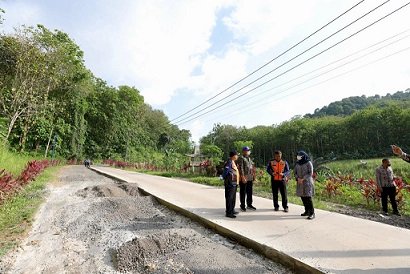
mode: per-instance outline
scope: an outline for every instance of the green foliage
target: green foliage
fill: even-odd
[[[239,154],[242,151],[243,147],[247,147],[246,146],[250,148],[251,150],[253,147],[253,141],[235,141],[233,144],[234,147]]]
[[[279,125],[269,126],[259,126],[248,129],[225,125],[216,125],[213,131],[201,139],[201,144],[208,144],[212,140],[226,155],[232,147],[242,145],[241,140],[248,140],[253,143],[252,156],[258,166],[264,166],[273,156],[274,149],[281,149],[284,158],[293,164],[298,150],[304,149],[315,159],[357,159],[381,157],[392,155],[390,144],[398,144],[406,150],[410,150],[410,112],[409,108],[398,102],[391,102],[381,107],[371,107],[358,111],[351,115],[344,117],[328,116],[317,118],[310,118],[296,117]],[[403,95],[410,94],[409,90]]]
[[[200,149],[202,154],[206,156],[209,160],[210,158],[212,162],[212,164],[217,165],[222,161],[223,153],[223,152],[218,146],[210,144],[203,144]]]
[[[38,159],[41,157],[31,155],[23,154],[17,154],[9,151],[6,146],[2,145],[0,145],[0,170],[4,169],[14,175],[14,176],[18,176],[21,172],[26,166],[29,161],[34,159]]]
[[[171,124],[164,113],[147,105],[137,89],[129,86],[111,87],[101,79],[97,79],[85,66],[81,49],[67,34],[58,30],[52,31],[41,25],[34,27],[20,27],[11,35],[0,35],[0,133],[4,142],[8,143],[12,149],[21,151],[33,151],[49,156],[55,139],[56,143],[54,149],[57,155],[72,159],[80,159],[84,157],[98,159],[108,158],[115,159],[147,161],[155,160],[164,164],[175,165],[162,156],[164,154],[175,160],[191,150],[190,132]]]
[[[306,114],[305,117],[314,118],[326,116],[346,116],[350,115],[359,110],[367,108],[370,106],[377,106],[382,107],[387,105],[393,102],[399,102],[404,105],[409,106],[410,102],[410,94],[408,89],[406,92],[399,91],[393,94],[387,94],[386,96],[382,96],[377,95],[369,97],[364,96],[357,96],[345,98],[340,101],[334,102],[320,109],[316,109],[313,114]]]

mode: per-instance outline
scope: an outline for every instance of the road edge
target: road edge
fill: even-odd
[[[299,274],[307,274],[314,273],[323,274],[324,272],[305,263],[295,258],[268,246],[257,242],[244,236],[230,230],[212,221],[198,215],[188,210],[175,205],[172,203],[164,200],[138,186],[138,183],[134,182],[129,182],[106,172],[90,167],[91,170],[101,175],[120,182],[129,183],[135,183],[140,192],[144,195],[151,196],[161,204],[174,211],[194,221],[199,223],[207,228],[211,229],[223,236],[234,240],[243,246],[252,249],[257,253],[271,260],[281,264],[289,268]]]

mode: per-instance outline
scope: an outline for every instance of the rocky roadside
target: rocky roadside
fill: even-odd
[[[38,213],[31,232],[20,248],[0,261],[0,273],[225,273],[292,273],[289,269],[254,253],[253,251],[243,247],[158,204],[152,197],[141,195],[135,185],[117,182],[97,174],[81,166],[73,166],[63,169],[59,183],[50,185],[48,198]]]

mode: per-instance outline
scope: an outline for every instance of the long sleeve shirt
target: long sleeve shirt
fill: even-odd
[[[376,169],[376,181],[379,187],[391,187],[395,186],[394,182],[394,178],[393,171],[391,167],[385,168],[382,166],[381,166]]]
[[[287,161],[282,160],[279,162],[278,162],[274,159],[268,163],[266,170],[269,175],[273,177],[271,178],[276,181],[281,181],[283,180],[290,175],[290,170],[289,165]],[[284,175],[279,175],[281,173]]]
[[[401,157],[403,160],[410,163],[410,154],[404,153],[403,153]]]
[[[232,183],[236,183],[239,184],[239,173],[238,168],[235,162],[230,159],[229,159],[226,165],[225,166],[224,174],[226,174],[226,180]]]
[[[253,181],[254,179],[254,164],[250,157],[246,156],[240,156],[237,161],[237,165],[239,173],[241,177],[245,177],[246,181]]]

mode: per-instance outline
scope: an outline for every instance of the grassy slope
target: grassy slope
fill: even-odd
[[[37,177],[35,181],[25,186],[22,191],[6,200],[3,204],[0,205],[0,257],[2,256],[18,244],[19,240],[26,234],[32,223],[33,217],[43,200],[45,191],[46,184],[54,180],[57,173],[60,167],[52,167],[47,169]],[[28,161],[34,159],[33,157],[25,156],[12,153],[3,148],[4,149],[0,149],[0,170],[5,169],[17,176],[24,168]]]
[[[4,147],[0,145],[0,170],[1,170],[5,169],[6,171],[12,173],[14,177],[15,176],[19,175],[26,165],[28,161],[35,159],[37,157],[34,157],[26,155],[18,155],[9,151]]]

